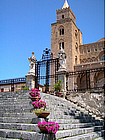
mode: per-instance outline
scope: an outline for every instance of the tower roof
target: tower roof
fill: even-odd
[[[69,6],[69,5],[67,1],[68,0],[65,0],[64,4],[62,8],[62,9],[70,7]]]

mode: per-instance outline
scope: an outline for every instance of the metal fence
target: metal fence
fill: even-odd
[[[24,77],[20,78],[16,78],[12,79],[0,80],[0,92],[4,92],[4,87],[7,86],[7,88],[10,92],[14,92],[15,90],[15,85],[20,84],[26,83],[26,78]]]

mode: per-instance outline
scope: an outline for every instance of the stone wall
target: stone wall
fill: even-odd
[[[79,46],[80,56],[80,64],[86,63],[93,62],[101,61],[103,55],[105,55],[105,42],[103,39],[102,41],[88,44],[81,45]]]
[[[95,92],[89,93],[90,92],[82,93],[74,93],[67,96],[67,99],[84,108],[94,115],[96,116],[94,117],[98,117],[102,119],[105,117],[105,95],[103,91],[99,93],[93,93]]]

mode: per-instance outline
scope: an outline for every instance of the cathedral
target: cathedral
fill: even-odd
[[[56,13],[56,22],[51,24],[51,50],[53,54],[53,58],[57,58],[61,47],[62,46],[66,54],[66,67],[68,72],[72,71],[91,70],[97,68],[101,68],[105,67],[105,38],[102,38],[96,42],[95,42],[88,44],[83,44],[82,41],[82,33],[76,24],[76,18],[67,1],[68,0],[65,0],[65,2],[62,8],[57,10]],[[74,81],[72,87],[76,87],[75,86],[79,89],[84,88],[86,88],[88,81],[88,87],[92,88],[97,87],[103,87],[104,85],[105,76],[103,71],[99,71],[97,72],[91,72],[90,75],[86,76],[86,74],[79,74]],[[91,82],[89,84],[88,80],[89,81]]]

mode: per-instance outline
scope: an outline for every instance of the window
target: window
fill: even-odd
[[[75,64],[77,64],[77,56],[75,56]]]
[[[77,38],[78,34],[76,29],[75,32],[75,36],[77,40]]]
[[[78,52],[78,44],[77,42],[75,46],[76,52]]]
[[[4,88],[1,88],[1,92],[4,92]]]
[[[61,49],[61,45],[64,50],[64,42],[60,42],[59,45],[59,49]]]
[[[64,35],[64,28],[62,27],[60,27],[59,32],[60,35]]]
[[[62,19],[64,19],[64,15],[62,15]]]

